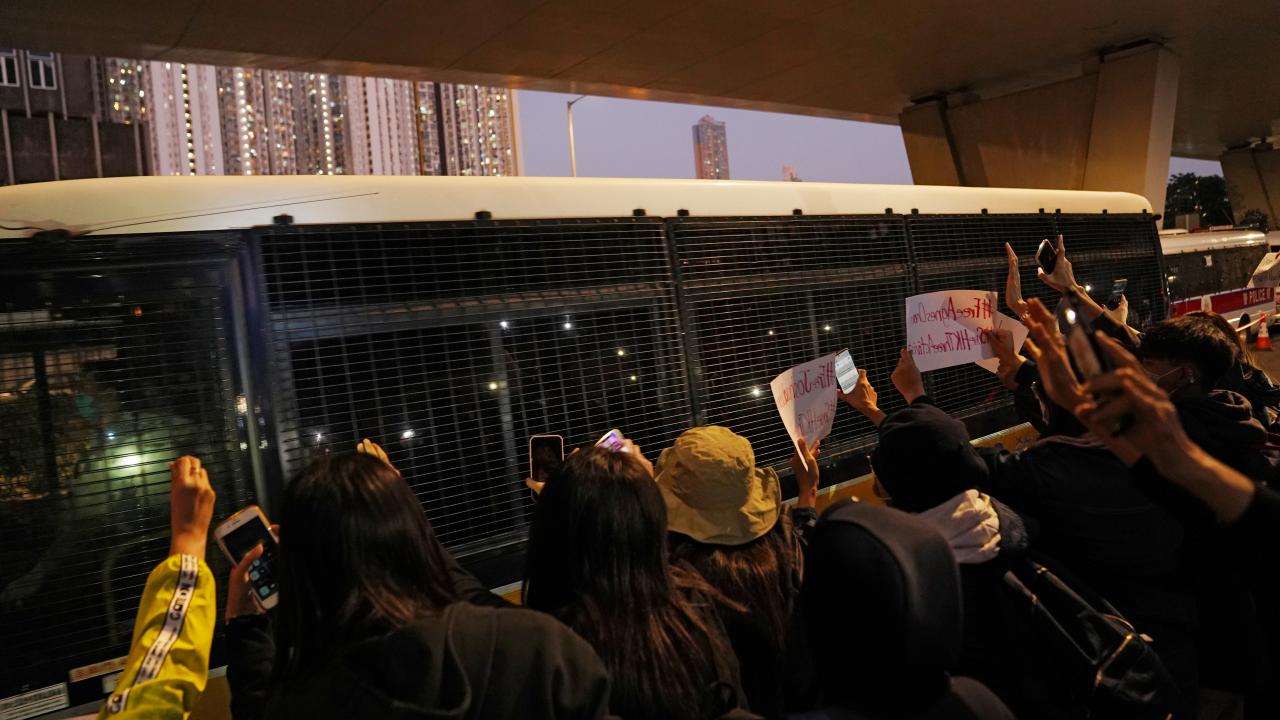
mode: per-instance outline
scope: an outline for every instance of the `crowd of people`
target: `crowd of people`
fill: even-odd
[[[1111,369],[1086,378],[1073,366],[1055,314],[1037,300],[1023,302],[1012,249],[1005,301],[1030,329],[1024,348],[1014,349],[1007,332],[990,331],[1002,381],[1041,438],[1023,450],[975,448],[963,424],[932,402],[910,352],[903,350],[890,381],[907,406],[886,414],[864,370],[843,401],[877,426],[879,440],[870,462],[893,507],[842,500],[816,513],[820,449],[800,442],[792,461],[799,497],[784,504],[776,471],[757,465],[750,441],[721,426],[689,428],[652,463],[635,443],[575,450],[540,490],[529,533],[521,606],[492,593],[457,564],[440,542],[407,483],[375,442],[317,460],[286,487],[277,516],[279,606],[264,612],[247,578],[262,549],[251,551],[230,573],[224,612],[232,713],[237,720],[277,717],[680,719],[786,717],[814,720],[913,718],[1195,718],[1202,687],[1241,696],[1245,718],[1277,718],[1280,629],[1269,607],[1280,594],[1270,560],[1280,541],[1280,497],[1269,485],[1276,473],[1269,435],[1280,417],[1280,393],[1253,363],[1232,325],[1206,312],[1167,320],[1138,333],[1126,326],[1122,310],[1098,306],[1077,286],[1060,237],[1058,264],[1043,281],[1077,297]],[[214,581],[203,561],[214,495],[198,459],[184,456],[172,463],[172,555],[149,576],[127,666],[101,717],[190,713],[205,685],[216,614]]]

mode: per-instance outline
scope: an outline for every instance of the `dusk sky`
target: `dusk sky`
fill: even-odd
[[[575,144],[579,176],[691,178],[695,175],[691,127],[706,113],[726,123],[732,179],[781,180],[783,164],[793,165],[803,180],[874,183],[911,183],[911,176],[900,130],[898,126],[714,107],[590,96],[574,105]],[[576,96],[569,94],[519,91],[523,175],[569,176],[566,102]],[[1218,162],[1173,158],[1170,173],[1221,174]]]

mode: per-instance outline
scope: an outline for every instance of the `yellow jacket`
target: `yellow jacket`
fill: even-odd
[[[207,683],[210,648],[216,621],[216,586],[212,573],[203,561],[191,555],[172,555],[150,573],[140,604],[127,663],[115,689],[99,713],[99,720],[110,718],[184,718],[192,712]]]

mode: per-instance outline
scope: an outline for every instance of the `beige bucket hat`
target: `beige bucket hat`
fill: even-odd
[[[777,523],[781,501],[779,478],[773,469],[756,467],[751,442],[719,425],[690,428],[672,446],[661,453],[656,470],[656,480],[666,503],[669,529],[688,536],[699,542],[722,545],[741,545],[761,537]]]

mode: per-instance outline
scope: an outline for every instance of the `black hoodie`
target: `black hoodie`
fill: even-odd
[[[925,521],[894,509],[844,501],[831,505],[813,532],[800,599],[811,648],[822,682],[823,695],[831,707],[794,717],[815,720],[894,718],[900,720],[1003,720],[1014,716],[986,687],[970,679],[949,675],[961,646],[961,599],[957,567],[947,541]]]
[[[1264,447],[1267,441],[1267,432],[1255,417],[1250,402],[1241,394],[1227,390],[1214,390],[1204,395],[1178,395],[1173,401],[1184,429],[1189,437],[1211,455],[1254,480],[1261,482],[1269,481],[1274,469],[1264,454]]]
[[[609,681],[601,660],[587,643],[548,615],[525,609],[479,607],[461,602],[382,637],[367,640],[333,657],[301,681],[276,690],[261,707],[261,677],[245,677],[244,668],[269,666],[273,650],[270,622],[264,614],[240,618],[228,624],[229,653],[238,660],[228,672],[235,720],[267,718],[494,719],[506,718],[557,719],[592,719],[609,717]]]

